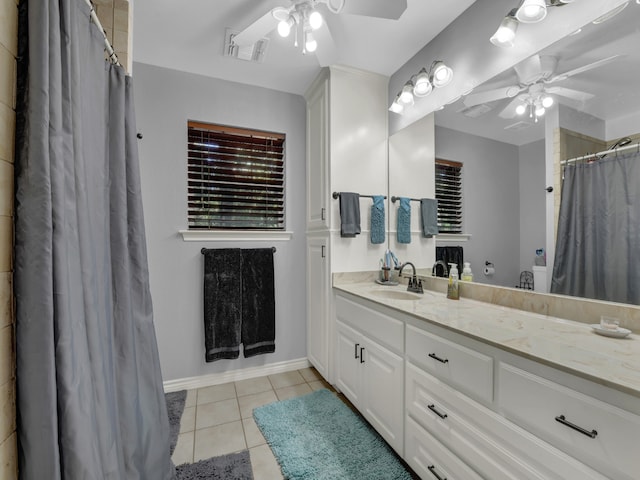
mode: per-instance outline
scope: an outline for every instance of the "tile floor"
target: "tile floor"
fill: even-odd
[[[278,480],[283,478],[276,460],[252,417],[253,408],[273,402],[305,394],[321,388],[331,388],[312,367],[299,370],[188,391],[177,444],[172,458],[176,465],[194,462],[211,457],[248,449],[253,467],[254,480]]]

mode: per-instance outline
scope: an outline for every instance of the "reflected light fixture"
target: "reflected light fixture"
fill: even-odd
[[[306,31],[305,34],[305,46],[304,50],[307,52],[315,52],[317,48],[317,42],[313,36],[312,32],[310,31]]]
[[[504,47],[512,47],[515,39],[519,23],[515,17],[515,9],[502,19],[499,27],[490,40],[494,45]]]
[[[515,16],[518,21],[522,23],[536,23],[541,21],[547,16],[547,8],[545,0],[524,0],[519,8],[518,8]]]
[[[423,67],[417,74],[412,76],[410,80],[405,83],[402,89],[396,96],[393,102],[389,108],[390,112],[401,114],[406,106],[412,106],[415,102],[415,98],[426,97],[432,92],[434,88],[440,88],[450,83],[453,77],[453,70],[442,61],[438,60],[433,62],[428,70]]]
[[[315,30],[319,29],[322,26],[323,22],[323,18],[321,14],[316,10],[313,10],[310,14],[308,18],[309,24],[312,29]]]
[[[274,9],[272,15],[279,21],[277,27],[278,34],[282,37],[288,37],[293,29],[297,37],[294,44],[297,48],[298,31],[302,34],[304,40],[303,45],[303,53],[312,52],[316,50],[318,45],[312,33],[322,27],[324,20],[320,12],[314,9],[315,2],[309,1],[303,1],[296,4],[289,9],[283,8],[278,8]]]

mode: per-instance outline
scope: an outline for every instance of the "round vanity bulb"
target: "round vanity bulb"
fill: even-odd
[[[288,20],[283,20],[279,22],[277,28],[278,34],[282,37],[288,37],[290,33],[291,29],[291,24],[290,19],[286,19]]]
[[[553,98],[550,96],[545,96],[542,100],[542,105],[544,108],[548,108],[552,106],[554,102]]]
[[[323,22],[323,18],[321,14],[317,11],[314,10],[309,16],[308,21],[309,19],[309,24],[312,29],[315,30],[319,29],[322,26]]]
[[[434,63],[432,70],[432,82],[434,87],[442,87],[446,85],[451,81],[453,77],[453,73],[452,69],[440,61]]]
[[[429,80],[429,77],[425,69],[423,68],[416,77],[415,84],[413,92],[416,96],[421,97],[427,96],[432,90],[432,86]]]
[[[536,23],[542,21],[546,17],[547,9],[545,0],[524,0],[523,4],[519,8],[516,13],[517,20],[523,23]]]
[[[490,39],[491,43],[497,46],[504,47],[513,47],[514,41],[518,27],[518,21],[514,18],[510,16],[506,16],[502,21],[499,27],[495,33]]]
[[[517,115],[522,115],[525,113],[526,109],[526,105],[524,104],[519,104],[516,108],[515,112],[516,112]]]
[[[411,82],[407,82],[404,86],[399,96],[399,102],[403,105],[411,105],[414,103],[413,92],[413,85]]]

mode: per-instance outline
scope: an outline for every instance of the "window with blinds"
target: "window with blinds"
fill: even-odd
[[[436,197],[438,201],[438,228],[440,233],[445,233],[462,234],[462,163],[445,160],[436,159],[435,164],[435,181]]]
[[[284,194],[284,157],[285,135],[189,121],[188,127],[188,229],[285,229]]]

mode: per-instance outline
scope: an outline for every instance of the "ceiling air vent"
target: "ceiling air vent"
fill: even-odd
[[[466,116],[472,118],[477,118],[487,113],[494,108],[486,104],[480,104],[474,106],[468,107],[460,110],[456,113],[461,113]]]
[[[519,122],[513,124],[505,127],[504,129],[507,130],[518,131],[523,130],[529,128],[534,125],[533,124],[533,123],[523,121],[519,121]]]
[[[257,41],[255,44],[246,46],[238,46],[233,43],[233,37],[239,33],[239,31],[228,29],[227,28],[225,36],[224,50],[223,55],[247,61],[253,62],[262,63],[264,59],[269,40],[268,38],[263,38]]]

